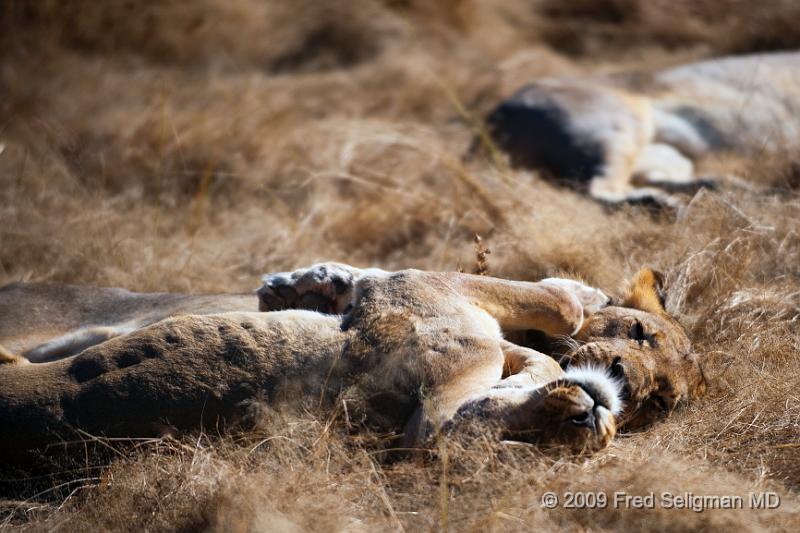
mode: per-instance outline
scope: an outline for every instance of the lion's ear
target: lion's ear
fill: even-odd
[[[664,276],[659,272],[647,267],[640,270],[632,280],[622,306],[634,308],[649,312],[656,314],[661,314],[666,313],[665,305],[666,301],[666,296],[663,286]]]

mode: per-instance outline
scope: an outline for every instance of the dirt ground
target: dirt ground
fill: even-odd
[[[652,69],[724,54],[790,49],[800,46],[800,5],[787,1],[746,2],[735,0],[342,0],[337,2],[232,0],[89,1],[5,0],[0,12],[0,282],[43,281],[119,286],[142,291],[244,291],[256,288],[261,274],[329,260],[388,268],[473,269],[475,232],[488,244],[490,274],[518,280],[570,272],[614,294],[644,264],[666,273],[669,308],[689,330],[711,383],[708,396],[644,432],[619,435],[610,448],[590,458],[561,457],[487,440],[442,443],[435,460],[382,462],[366,437],[347,437],[341,428],[313,415],[271,419],[249,434],[224,437],[204,435],[113,448],[104,464],[66,465],[54,474],[0,478],[0,525],[36,531],[292,530],[545,530],[601,531],[794,530],[800,522],[800,248],[799,157],[766,155],[746,160],[732,154],[699,162],[704,172],[734,172],[761,187],[757,192],[728,187],[699,192],[682,211],[656,214],[638,206],[610,209],[528,172],[510,170],[501,159],[463,157],[486,111],[524,82],[542,75]],[[742,510],[636,509],[614,504],[614,493],[743,496]],[[565,509],[564,494],[571,491],[603,492],[609,499],[604,509]],[[779,494],[777,509],[750,510],[750,492]],[[558,509],[544,509],[540,498],[548,490],[563,497]],[[13,438],[13,428],[2,428],[2,438]]]

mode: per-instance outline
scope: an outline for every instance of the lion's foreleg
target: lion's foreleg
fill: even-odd
[[[449,359],[453,362],[447,379],[438,386],[430,388],[430,394],[423,397],[419,408],[406,424],[404,430],[403,447],[411,447],[422,444],[440,429],[451,427],[456,421],[469,419],[483,425],[495,425],[504,431],[513,431],[534,423],[526,411],[540,400],[541,393],[534,391],[547,384],[563,378],[564,372],[556,361],[543,354],[500,339],[500,353],[488,345],[484,351],[465,357],[455,354]],[[467,367],[460,366],[465,359],[471,362]]]
[[[503,379],[494,386],[494,388],[531,386],[539,386],[543,384],[563,377],[564,373],[560,366],[553,358],[532,349],[524,347],[502,340],[501,347],[504,357]]]
[[[505,280],[481,276],[461,275],[456,289],[474,305],[484,310],[497,320],[503,330],[539,330],[551,336],[564,335],[574,335],[581,327],[585,316],[608,304],[608,298],[601,291],[576,281],[557,278],[549,278],[536,283]]]

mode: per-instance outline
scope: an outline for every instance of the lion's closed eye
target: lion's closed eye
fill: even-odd
[[[666,399],[658,395],[654,395],[651,399],[655,407],[660,411],[664,413],[669,412],[669,407],[668,403]]]

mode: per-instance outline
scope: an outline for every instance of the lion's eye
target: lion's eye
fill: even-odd
[[[652,400],[655,406],[661,411],[666,413],[670,410],[666,401],[663,397],[659,396],[652,396]]]
[[[570,422],[575,425],[580,426],[586,426],[590,425],[593,421],[592,419],[592,415],[587,411],[569,418]]]
[[[655,334],[649,333],[646,332],[642,323],[637,319],[634,324],[630,328],[628,334],[630,338],[637,341],[641,347],[644,343],[646,340],[651,348],[658,348],[658,342]]]
[[[645,341],[647,337],[643,326],[641,322],[637,320],[630,328],[628,334],[630,338],[637,341],[641,344]]]

